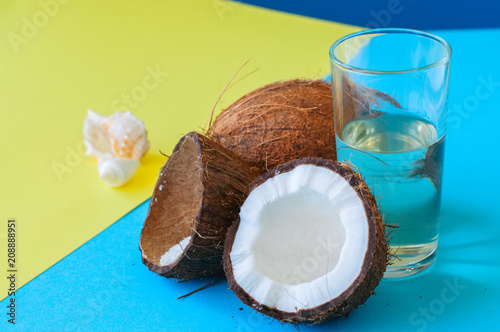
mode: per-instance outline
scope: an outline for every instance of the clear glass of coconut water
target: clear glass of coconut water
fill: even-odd
[[[447,42],[436,36],[424,32],[405,29],[374,29],[360,32],[343,37],[332,45],[330,52],[337,152],[337,160],[347,162],[357,168],[373,191],[386,223],[392,226],[390,234],[390,253],[396,256],[385,273],[384,277],[401,277],[415,274],[428,268],[435,260],[438,241],[438,222],[439,216],[448,103],[448,83],[451,49]]]

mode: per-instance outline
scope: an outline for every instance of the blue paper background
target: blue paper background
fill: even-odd
[[[482,28],[500,27],[500,1],[480,0],[471,1],[467,0],[445,1],[405,0],[356,0],[346,1],[324,0],[311,0],[307,1],[297,0],[241,0],[240,2],[321,19],[360,26],[371,28],[384,28],[388,27],[409,28],[425,30],[433,29]]]

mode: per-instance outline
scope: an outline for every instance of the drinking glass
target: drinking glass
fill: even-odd
[[[337,160],[349,163],[357,169],[373,191],[385,222],[389,226],[390,254],[394,257],[384,276],[389,277],[401,277],[415,274],[428,268],[435,261],[438,242],[438,222],[440,206],[448,104],[448,83],[451,48],[445,40],[429,33],[406,29],[375,29],[358,32],[341,38],[332,45],[330,52],[337,156]]]

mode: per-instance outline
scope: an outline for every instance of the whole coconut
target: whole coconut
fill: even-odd
[[[280,81],[262,87],[243,96],[226,109],[217,117],[209,130],[209,135],[226,147],[234,151],[251,164],[258,166],[263,170],[270,169],[289,161],[304,157],[318,157],[335,160],[336,156],[334,122],[331,84],[321,80],[310,80],[296,79],[287,81]]]

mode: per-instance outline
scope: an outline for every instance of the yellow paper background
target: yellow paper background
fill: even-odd
[[[151,1],[47,0],[27,2],[2,0],[0,7],[0,108],[1,115],[0,158],[0,259],[5,272],[7,257],[6,238],[8,218],[15,218],[18,224],[17,243],[18,288],[32,279],[117,220],[151,195],[159,170],[165,161],[159,150],[169,153],[182,135],[204,125],[217,98],[238,68],[251,59],[238,75],[216,109],[227,106],[241,95],[261,85],[283,79],[321,77],[329,71],[328,49],[334,40],[358,28],[280,13],[223,0]],[[83,155],[82,124],[88,108],[105,115],[128,108],[145,123],[152,145],[138,172],[126,186],[116,189],[106,187],[98,177],[95,161]],[[7,280],[1,277],[0,290],[6,297]],[[155,71],[160,73],[155,82],[150,73]],[[128,107],[125,102],[126,95],[131,95]]]

